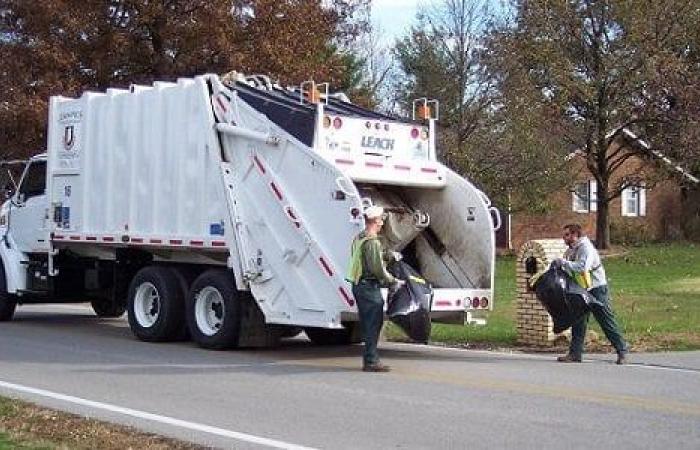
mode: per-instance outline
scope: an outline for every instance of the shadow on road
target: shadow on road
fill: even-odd
[[[303,336],[284,340],[276,347],[213,351],[202,349],[191,342],[147,343],[137,340],[132,334],[124,317],[116,319],[99,319],[88,309],[81,313],[71,310],[46,312],[20,309],[14,322],[0,324],[0,341],[5,343],[0,350],[0,357],[6,361],[54,364],[59,363],[75,364],[75,372],[104,372],[128,375],[139,374],[252,373],[271,376],[313,373],[356,372],[360,370],[362,345],[340,346],[315,346]],[[382,357],[387,361],[426,362],[436,361],[477,364],[493,364],[501,360],[514,361],[506,355],[450,351],[435,352],[435,349],[389,344],[393,348],[380,348]],[[549,364],[547,360],[534,360],[529,362]]]

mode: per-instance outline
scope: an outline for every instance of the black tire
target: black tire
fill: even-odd
[[[184,299],[183,308],[185,308],[185,312],[182,314],[186,314],[186,301],[187,296],[189,291],[189,287],[194,278],[194,274],[185,268],[181,267],[175,267],[174,272],[179,281],[182,292],[182,298]],[[173,339],[179,341],[189,341],[190,337],[189,330],[185,319],[183,317],[183,324],[181,332]]]
[[[241,299],[235,286],[235,280],[231,271],[223,269],[210,269],[200,275],[193,283],[187,296],[187,322],[191,338],[202,348],[218,350],[228,349],[237,347],[240,335],[242,314]]]
[[[0,259],[0,322],[12,320],[16,307],[16,301],[15,296],[7,292],[7,284],[3,262]]]
[[[307,336],[314,344],[329,346],[349,345],[360,342],[357,339],[355,331],[355,324],[344,324],[346,328],[340,329],[312,328],[308,327],[304,329]]]
[[[149,266],[140,270],[131,281],[128,297],[128,321],[131,329],[135,336],[141,340],[149,342],[163,342],[176,340],[181,337],[184,329],[185,300],[182,285],[179,277],[174,268],[155,266]],[[149,304],[148,297],[152,299]]]
[[[96,315],[101,318],[116,318],[121,317],[125,313],[126,309],[126,305],[122,304],[117,304],[107,299],[96,299],[91,301],[91,305]]]

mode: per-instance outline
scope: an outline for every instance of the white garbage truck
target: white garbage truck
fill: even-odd
[[[29,159],[18,184],[0,210],[0,320],[11,320],[18,304],[89,301],[98,317],[118,317],[126,311],[133,335],[144,341],[166,341],[190,338],[205,349],[268,345],[283,336],[305,331],[313,342],[339,344],[359,341],[356,302],[345,278],[352,238],[364,228],[363,208],[378,204],[390,211],[383,237],[388,247],[401,253],[433,286],[432,319],[463,323],[473,311],[493,308],[494,230],[501,220],[484,193],[436,159],[437,103],[423,99],[416,102],[413,120],[403,120],[356,106],[342,94],[329,94],[327,86],[310,82],[294,88],[278,86],[265,76],[211,75],[97,93],[87,92],[78,98],[51,97],[49,111],[47,153]]]

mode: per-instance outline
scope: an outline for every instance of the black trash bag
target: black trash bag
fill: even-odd
[[[432,304],[433,288],[410,266],[401,260],[392,264],[389,268],[389,272],[397,278],[406,281],[405,285],[397,290],[389,292],[387,310],[387,315],[391,321],[397,325],[414,341],[421,343],[427,343],[429,339],[431,330],[430,312]]]
[[[534,285],[536,296],[553,319],[553,333],[561,333],[579,321],[589,310],[589,305],[598,302],[587,290],[577,284],[565,271],[558,267],[550,266],[550,268],[536,279]]]

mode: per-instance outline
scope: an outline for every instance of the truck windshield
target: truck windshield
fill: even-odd
[[[22,194],[25,200],[31,197],[45,194],[46,182],[46,161],[38,161],[30,164],[23,178],[19,189],[19,193]]]

